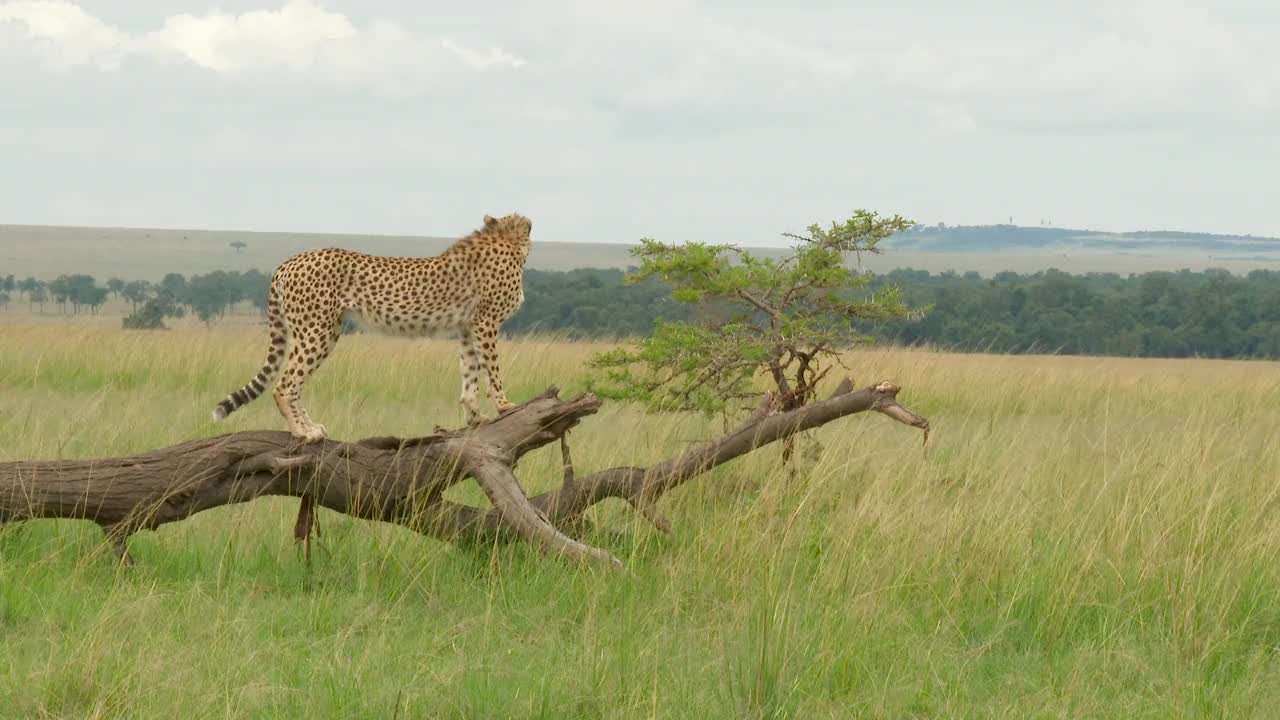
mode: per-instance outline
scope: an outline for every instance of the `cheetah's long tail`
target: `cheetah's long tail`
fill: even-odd
[[[284,360],[288,343],[288,339],[283,321],[278,312],[278,303],[274,283],[270,290],[268,309],[268,321],[270,329],[270,345],[266,361],[259,373],[241,388],[231,393],[216,406],[213,412],[213,420],[217,422],[259,397],[274,380],[277,375]]]

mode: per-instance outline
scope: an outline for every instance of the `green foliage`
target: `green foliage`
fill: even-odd
[[[175,273],[171,272],[164,276],[160,284],[161,288],[168,291],[175,297],[182,297],[186,290],[187,282],[186,278],[180,273]]]
[[[502,325],[503,332],[512,334],[545,333],[563,334],[571,338],[606,338],[635,337],[649,333],[657,319],[685,319],[688,315],[688,306],[671,300],[668,288],[655,279],[625,285],[624,270],[588,268],[562,272],[525,269],[523,280],[525,300],[517,313]]]
[[[32,277],[28,275],[28,277],[16,283],[16,288],[21,292],[29,295],[38,288],[46,288],[47,284]]]
[[[903,305],[930,309],[927,315],[856,321],[857,330],[883,344],[922,345],[967,352],[1046,353],[1148,357],[1280,358],[1280,271],[1257,270],[1238,276],[1221,270],[1164,272],[1123,275],[1112,273],[1071,274],[1056,270],[1031,273],[1001,272],[993,275],[901,269],[879,275],[862,288],[865,293],[897,292]],[[526,276],[526,305],[502,327],[507,333],[560,332],[576,338],[634,338],[652,332],[656,322],[722,319],[722,309],[716,302],[697,305],[672,301],[668,287],[655,278],[628,285],[620,271],[584,270],[571,273],[537,272]],[[577,324],[582,317],[599,318],[599,324]],[[587,279],[601,285],[589,289]]]
[[[78,314],[83,306],[87,306],[94,312],[107,300],[108,290],[98,286],[91,275],[79,274],[68,275],[63,274],[48,284],[49,291],[55,300],[65,308],[69,302],[74,313]]]
[[[183,307],[177,304],[171,294],[165,290],[161,290],[156,296],[146,300],[142,307],[124,318],[122,322],[123,328],[128,329],[159,330],[167,329],[164,323],[165,318],[182,318],[185,314]]]
[[[146,301],[152,291],[151,284],[144,281],[130,281],[124,286],[121,292],[121,296],[126,300],[131,303],[133,311],[137,313],[138,305]]]
[[[219,318],[224,315],[228,307],[245,298],[236,274],[222,271],[216,271],[208,274],[192,277],[185,287],[184,299],[199,319],[208,324],[215,318]]]
[[[903,270],[891,271],[878,281],[900,286],[911,301],[933,303],[937,310],[918,323],[895,320],[867,324],[864,329],[887,342],[908,345],[926,345],[963,351],[1023,352],[1154,357],[1280,358],[1280,273],[1259,269],[1242,276],[1212,269],[1202,272],[1152,272],[1124,277],[1114,273],[1075,275],[1055,270],[1021,275],[1006,271],[987,279],[977,275]]]
[[[604,372],[593,381],[593,389],[604,397],[642,401],[652,409],[731,413],[743,398],[751,397],[754,378],[763,372],[772,380],[782,410],[805,404],[840,352],[867,338],[855,330],[857,323],[918,316],[921,311],[908,309],[896,288],[865,289],[875,277],[851,264],[851,256],[881,252],[880,242],[912,225],[900,216],[886,217],[860,209],[850,218],[826,228],[811,224],[804,235],[784,234],[797,242],[791,254],[783,258],[761,257],[734,245],[691,242],[676,246],[645,238],[631,252],[642,260],[640,268],[625,279],[628,285],[656,278],[670,286],[674,300],[697,308],[689,321],[658,322],[652,335],[627,348],[617,348],[594,356],[591,367]]]
[[[42,283],[36,285],[27,292],[28,298],[29,308],[38,304],[43,309],[45,303],[48,302],[48,293],[45,285]]]
[[[591,359],[591,366],[604,370],[603,383],[599,377],[592,380],[592,389],[606,397],[643,402],[656,409],[697,409],[709,414],[734,410],[733,401],[750,395],[749,387],[753,378],[770,358],[769,348],[757,339],[749,327],[741,323],[730,323],[713,328],[682,321],[668,322],[658,320],[651,336],[640,341],[635,349],[615,348],[598,354]],[[633,368],[637,363],[653,371],[639,374]]]

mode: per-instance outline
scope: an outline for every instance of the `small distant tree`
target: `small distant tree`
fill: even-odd
[[[185,305],[186,301],[187,280],[181,273],[168,273],[162,279],[160,285],[160,289],[169,293],[174,302]]]
[[[215,271],[207,274],[192,276],[186,285],[187,303],[199,319],[210,325],[213,319],[223,317],[229,309],[243,298],[240,274]]]
[[[7,312],[11,298],[8,292],[0,292],[0,308]]]
[[[594,356],[589,365],[601,372],[590,380],[593,391],[604,397],[643,402],[652,411],[696,411],[728,418],[751,408],[744,400],[760,396],[754,383],[763,376],[770,387],[768,413],[793,411],[813,400],[819,383],[840,360],[839,353],[870,339],[858,333],[858,324],[921,315],[929,308],[913,310],[904,305],[895,286],[871,292],[864,288],[875,276],[850,265],[864,253],[879,254],[879,242],[912,225],[901,216],[885,217],[860,209],[851,218],[824,228],[814,223],[803,235],[783,234],[799,242],[785,258],[760,257],[736,246],[693,242],[673,246],[646,238],[630,252],[641,259],[639,270],[626,276],[628,286],[656,276],[672,287],[674,300],[698,306],[690,321],[658,321],[653,334],[632,347],[617,348]],[[784,443],[783,459],[794,476],[793,442]]]
[[[48,293],[44,283],[38,283],[27,291],[27,295],[29,304],[29,311],[34,305],[39,304],[41,312],[43,312],[45,303],[48,302]]]
[[[17,287],[20,292],[28,295],[28,299],[33,290],[44,285],[44,283],[35,279],[34,277],[28,276],[28,277],[18,282]]]
[[[101,288],[97,288],[95,279],[91,276],[83,274],[66,275],[64,274],[55,279],[49,286],[56,300],[62,304],[65,313],[66,302],[71,302],[73,309],[73,313],[78,314],[82,305],[88,305],[95,308],[105,300],[106,290]]]
[[[168,329],[164,322],[165,318],[182,318],[185,313],[182,307],[174,301],[172,293],[164,289],[157,291],[156,296],[148,299],[142,307],[123,319],[122,324],[125,329],[162,330]]]
[[[119,299],[126,284],[125,281],[117,277],[111,277],[106,284],[107,289],[111,292],[114,298]]]
[[[101,306],[106,300],[109,293],[107,288],[93,286],[81,289],[78,295],[78,300],[81,305],[88,306],[93,314],[96,314]]]
[[[14,292],[17,288],[17,283],[14,275],[9,274],[0,281],[0,290],[10,293]]]
[[[151,288],[150,284],[144,281],[131,281],[125,285],[121,293],[125,300],[131,303],[131,311],[136,313],[139,305],[145,302],[151,294]]]
[[[250,269],[239,276],[240,298],[248,299],[261,314],[265,315],[268,307],[269,289],[271,277],[256,269]]]
[[[237,253],[241,253],[247,246],[246,242],[240,241],[234,241],[228,244]]]
[[[69,277],[65,274],[59,276],[48,283],[48,291],[53,300],[61,306],[64,313],[66,312],[66,305],[72,294]]]

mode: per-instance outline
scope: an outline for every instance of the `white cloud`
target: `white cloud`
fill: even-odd
[[[1087,20],[1080,31],[1040,35],[1032,32],[1012,33],[1004,37],[940,36],[916,39],[885,66],[884,79],[889,90],[952,103],[983,104],[1017,119],[1040,118],[1033,123],[1043,128],[1076,119],[1104,127],[1111,121],[1123,126],[1145,125],[1151,115],[1177,116],[1188,122],[1205,119],[1190,110],[1212,104],[1219,120],[1248,120],[1243,113],[1273,109],[1280,54],[1265,32],[1254,31],[1247,25],[1227,22],[1209,9],[1170,1],[1133,0],[1071,10],[1074,21]]]
[[[447,37],[441,40],[441,46],[461,59],[473,68],[481,70],[496,66],[505,66],[513,68],[518,68],[527,64],[525,60],[514,56],[499,48],[494,47],[484,53],[465,47],[452,39]]]
[[[399,91],[443,73],[469,68],[477,70],[523,67],[528,62],[497,46],[480,53],[453,39],[423,37],[386,20],[374,20],[359,28],[346,16],[312,0],[289,0],[277,9],[265,9],[233,14],[214,9],[203,14],[182,13],[163,18],[158,29],[131,35],[93,16],[67,0],[24,0],[0,4],[0,26],[9,24],[22,30],[14,39],[51,66],[61,68],[85,64],[107,70],[116,69],[126,56],[148,57],[155,60],[177,60],[214,73],[244,77],[261,77],[280,72],[322,81],[362,82],[384,90]]]
[[[1144,1],[1129,5],[1111,6],[1104,11],[1105,29],[1093,32],[1076,45],[1068,47],[1051,57],[1044,67],[1043,80],[1052,91],[1077,93],[1097,90],[1109,101],[1120,103],[1160,102],[1181,102],[1187,95],[1206,88],[1210,84],[1226,88],[1235,88],[1255,74],[1247,37],[1239,31],[1217,21],[1206,9],[1167,2],[1156,4]]]
[[[65,69],[80,65],[94,65],[106,69],[115,68],[127,48],[129,39],[127,35],[93,17],[74,4],[63,0],[24,0],[0,4],[0,29],[16,30],[16,40],[28,42],[29,46],[45,63],[56,69]]]
[[[729,101],[748,99],[769,103],[784,102],[825,87],[837,86],[853,77],[854,69],[850,61],[789,43],[762,30],[737,26],[698,15],[686,14],[651,18],[656,27],[638,37],[645,46],[625,48],[637,54],[636,75],[620,94],[622,106],[650,111],[683,106],[712,106]],[[624,38],[634,27],[615,27],[601,37],[606,43]]]
[[[202,16],[183,14],[167,18],[160,30],[147,34],[142,40],[147,46],[167,50],[179,54],[198,66],[219,72],[280,67],[295,71],[303,71],[315,66],[326,46],[358,39],[360,33],[344,15],[326,10],[308,0],[291,0],[279,10],[261,10],[235,15],[214,11]]]
[[[528,3],[523,12],[507,20],[510,26],[534,29],[519,40],[537,54],[538,91],[542,103],[554,98],[578,105],[577,115],[590,108],[610,115],[611,132],[630,138],[688,136],[709,139],[756,124],[826,122],[818,118],[831,107],[856,101],[855,83],[864,81],[858,60],[838,47],[778,33],[740,18],[713,16],[695,3],[676,0],[651,0],[635,3],[608,3],[595,0],[566,0],[554,4]]]

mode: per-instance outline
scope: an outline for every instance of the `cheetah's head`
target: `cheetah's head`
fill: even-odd
[[[496,218],[489,215],[484,216],[484,233],[490,235],[497,236],[503,239],[527,244],[530,240],[532,225],[531,220],[527,217],[518,213],[514,213]]]

